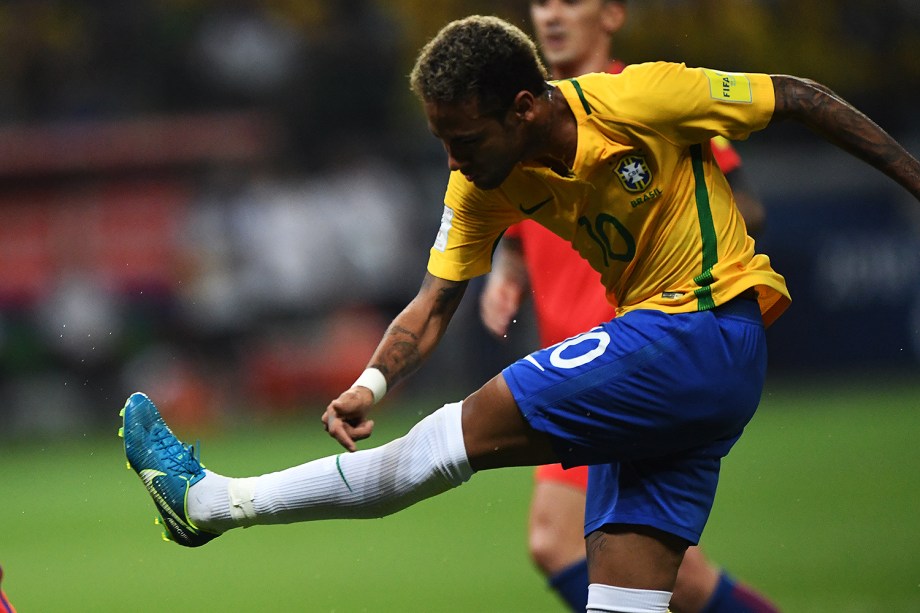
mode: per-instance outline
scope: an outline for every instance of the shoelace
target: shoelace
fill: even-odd
[[[166,426],[158,426],[151,434],[155,450],[162,451],[161,456],[171,470],[191,475],[197,475],[202,469],[199,459],[200,453],[200,447],[191,444],[186,445],[177,439]]]

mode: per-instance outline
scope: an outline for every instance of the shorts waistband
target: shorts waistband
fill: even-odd
[[[736,314],[751,318],[761,319],[760,309],[757,292],[754,288],[750,288],[725,303],[716,307],[715,311],[721,314]]]

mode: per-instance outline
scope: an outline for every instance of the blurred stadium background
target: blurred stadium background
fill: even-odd
[[[440,215],[447,165],[405,83],[416,50],[448,20],[476,12],[501,15],[530,31],[525,0],[85,1],[0,1],[0,294],[0,562],[8,572],[4,585],[20,610],[122,610],[106,576],[122,586],[175,558],[219,584],[244,575],[211,553],[200,564],[187,552],[148,548],[152,528],[133,529],[149,506],[129,473],[118,473],[108,490],[99,482],[121,463],[116,439],[107,438],[125,396],[137,389],[148,391],[178,428],[206,439],[206,460],[240,474],[302,462],[300,436],[310,457],[336,451],[313,435],[321,407],[360,372],[387,322],[417,290]],[[750,447],[738,448],[739,466],[763,470],[755,481],[729,470],[727,486],[740,516],[774,521],[790,479],[816,513],[789,516],[804,540],[823,515],[849,514],[850,504],[877,495],[849,487],[847,466],[876,465],[893,488],[879,491],[907,514],[885,518],[859,511],[840,533],[867,545],[859,551],[832,548],[836,538],[817,541],[828,555],[772,541],[779,526],[738,524],[742,552],[719,540],[713,550],[787,597],[790,611],[920,611],[916,479],[920,453],[908,448],[920,408],[920,209],[901,188],[797,127],[779,126],[739,144],[749,176],[769,210],[767,229],[759,244],[790,282],[794,305],[771,332],[770,390],[782,401],[765,399],[764,454],[744,463]],[[920,4],[914,0],[635,0],[615,51],[627,63],[660,58],[721,69],[788,73],[815,78],[858,105],[916,154],[920,153]],[[511,472],[429,508],[433,545],[413,533],[425,513],[389,523],[395,537],[377,542],[379,526],[355,528],[364,553],[341,557],[343,565],[397,547],[424,566],[449,542],[470,541],[470,562],[491,570],[468,582],[460,565],[446,593],[536,592],[539,600],[501,610],[557,610],[525,558],[523,531],[529,473]],[[418,414],[466,394],[535,342],[526,312],[506,343],[494,342],[479,326],[472,291],[438,352],[418,376],[389,398],[393,437]],[[267,539],[288,552],[251,586],[295,595],[274,610],[400,610],[400,597],[373,596],[394,585],[372,579],[379,565],[360,565],[354,600],[331,597],[350,584],[295,570],[331,549],[355,547],[340,534],[311,546],[319,530],[299,527],[236,536],[239,553]],[[860,552],[886,570],[863,596],[795,601],[791,594],[810,590],[810,564],[838,570],[844,594],[868,583]],[[839,490],[801,475],[792,457],[819,464]],[[66,547],[60,536],[68,530],[121,535],[129,542],[81,539]],[[95,492],[102,500],[85,503],[97,514],[61,519]],[[217,610],[226,586],[200,601],[199,610]],[[476,524],[479,514],[502,507],[508,520]],[[885,422],[875,446],[864,448],[866,431]],[[490,610],[488,599],[443,610]],[[85,497],[61,474],[72,465]],[[892,554],[894,532],[909,553]],[[874,535],[881,553],[868,555]],[[823,445],[836,432],[838,448]],[[506,550],[493,545],[510,535]]]

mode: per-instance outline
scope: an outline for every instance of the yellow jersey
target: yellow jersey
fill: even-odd
[[[430,253],[428,272],[439,277],[460,282],[490,271],[492,253],[506,227],[530,217],[568,241],[598,272],[618,315],[637,309],[655,309],[671,313],[711,309],[755,287],[765,324],[770,325],[791,302],[784,278],[771,268],[768,256],[757,253],[735,204],[728,182],[714,161],[709,142],[716,135],[737,141],[768,125],[774,109],[774,91],[769,75],[729,73],[671,63],[657,62],[629,66],[621,74],[596,73],[554,83],[565,97],[577,121],[577,149],[573,166],[565,177],[539,164],[519,163],[499,188],[481,191],[458,172],[450,173],[440,230]]]

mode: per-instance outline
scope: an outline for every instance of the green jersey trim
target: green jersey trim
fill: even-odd
[[[713,281],[712,270],[718,261],[717,239],[712,216],[710,199],[706,186],[702,155],[702,147],[699,143],[690,147],[691,160],[695,183],[695,197],[700,227],[702,247],[702,273],[694,278],[694,282],[701,287],[694,291],[698,301],[697,309],[701,311],[714,308],[715,304],[712,297],[711,286]]]
[[[575,78],[568,79],[573,85],[587,115],[591,115],[592,110],[584,95],[583,91],[579,83]]]

